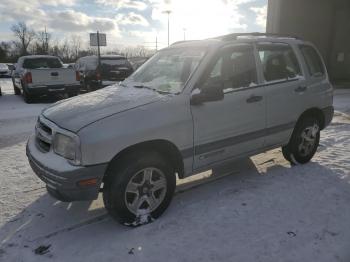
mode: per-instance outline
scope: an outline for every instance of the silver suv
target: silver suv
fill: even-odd
[[[176,175],[181,179],[239,158],[246,157],[281,146],[284,157],[293,164],[303,164],[309,162],[319,146],[320,133],[330,122],[333,116],[333,90],[328,78],[325,66],[318,52],[312,44],[293,37],[262,34],[233,34],[201,41],[179,42],[157,53],[122,83],[88,94],[58,102],[42,112],[37,122],[35,135],[28,140],[27,153],[32,169],[46,183],[49,194],[62,201],[94,200],[102,191],[105,206],[109,213],[120,222],[127,225],[138,225],[159,217],[170,204],[176,185]]]

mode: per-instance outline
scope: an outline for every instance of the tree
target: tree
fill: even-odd
[[[0,61],[5,62],[3,61],[8,61],[10,56],[10,50],[11,46],[9,42],[1,42],[0,45]]]
[[[71,38],[70,44],[72,51],[71,59],[75,61],[76,60],[78,59],[80,50],[81,50],[81,44],[82,40],[80,36],[76,35],[73,35]]]
[[[51,39],[51,34],[46,32],[46,28],[45,31],[41,31],[36,34],[37,41],[36,46],[36,53],[39,54],[48,54],[50,49],[50,47],[49,43]]]
[[[11,26],[11,30],[18,39],[18,41],[15,41],[16,46],[18,46],[19,47],[21,51],[20,52],[21,55],[25,55],[28,54],[28,47],[34,39],[36,35],[34,31],[34,30],[31,29],[27,27],[27,25],[23,22],[18,22],[18,23]]]

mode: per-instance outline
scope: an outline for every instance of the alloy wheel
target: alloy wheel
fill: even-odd
[[[152,212],[158,208],[163,201],[165,197],[167,190],[167,182],[165,174],[160,170],[156,168],[150,167],[141,170],[132,176],[132,177],[128,183],[125,192],[125,203],[127,207],[130,212],[136,215],[143,214],[148,214]]]

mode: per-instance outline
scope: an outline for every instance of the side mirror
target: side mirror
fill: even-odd
[[[200,92],[192,93],[190,103],[192,105],[199,105],[204,103],[205,102],[209,102],[220,101],[224,99],[223,84],[221,81],[213,84],[204,86],[201,90],[197,89],[194,89]]]

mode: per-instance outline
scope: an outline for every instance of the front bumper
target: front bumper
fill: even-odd
[[[30,95],[43,95],[58,94],[73,93],[77,93],[80,89],[80,84],[76,85],[54,85],[32,86],[28,86],[27,91]]]
[[[334,108],[335,107],[332,106],[322,109],[324,117],[324,128],[326,128],[331,122],[333,118],[334,114]]]
[[[11,76],[11,72],[9,71],[0,71],[0,77],[10,77]]]
[[[108,164],[102,164],[91,166],[73,166],[70,164],[63,158],[57,155],[52,151],[45,153],[42,152],[36,147],[35,136],[31,136],[28,141],[26,151],[29,162],[34,172],[46,185],[49,193],[55,198],[61,201],[66,202],[88,200],[93,200],[97,198],[102,180]],[[90,179],[97,178],[96,185],[81,186],[77,183],[80,181]]]

